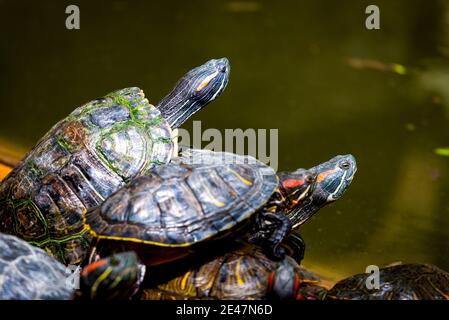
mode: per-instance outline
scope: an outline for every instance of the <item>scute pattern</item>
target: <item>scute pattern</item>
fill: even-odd
[[[126,238],[130,240],[141,241],[160,246],[186,246],[202,241],[234,226],[248,218],[268,200],[277,187],[278,182],[274,171],[261,163],[247,164],[245,156],[231,164],[216,159],[203,165],[201,162],[188,164],[186,158],[176,158],[169,164],[156,167],[150,174],[135,179],[112,195],[98,208],[85,213],[85,221],[94,235],[103,238],[117,239]],[[221,153],[208,152],[209,157],[221,157]]]
[[[0,300],[18,299],[25,300],[50,299],[71,299],[73,294],[73,289],[66,282],[68,275],[65,271],[65,266],[60,263],[48,255],[40,249],[32,246],[14,236],[0,234]]]
[[[401,264],[380,269],[379,275],[380,283],[379,289],[368,289],[366,286],[367,277],[371,274],[358,274],[340,281],[329,291],[328,296],[330,299],[353,300],[449,300],[449,274],[433,265],[427,264]]]
[[[90,102],[76,109],[66,118],[55,125],[38,143],[5,179],[0,186],[0,232],[13,234],[47,250],[64,263],[76,264],[81,261],[89,243],[89,239],[83,227],[81,216],[84,211],[99,205],[112,193],[132,178],[146,172],[158,164],[169,162],[172,152],[171,129],[155,107],[150,105],[139,88],[128,88],[111,93],[104,97]]]
[[[317,281],[316,276],[308,272],[302,268],[292,259],[288,257],[278,263],[266,257],[262,250],[256,246],[244,246],[211,259],[198,267],[194,267],[166,282],[143,290],[141,299],[146,300],[194,300],[198,299],[231,300],[255,300],[266,299],[268,294],[270,294],[270,275],[282,266],[290,268],[298,277],[298,282],[302,282],[305,278],[309,281]]]

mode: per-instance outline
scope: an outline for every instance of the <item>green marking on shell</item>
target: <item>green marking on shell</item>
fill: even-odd
[[[165,164],[165,163],[162,162],[157,160],[153,160],[151,161],[150,162],[150,163],[156,165],[157,166]]]
[[[72,153],[74,149],[73,146],[66,142],[64,138],[60,135],[58,136],[57,136],[55,140],[56,142],[64,151],[68,153]]]
[[[148,126],[156,126],[161,124],[163,119],[161,115],[159,115],[155,117],[150,121],[145,124]]]
[[[142,110],[146,111],[146,110],[148,107],[149,106],[142,103],[140,103],[135,106],[127,106],[130,111],[130,115],[133,121],[142,125],[146,125],[148,123],[139,120],[141,117],[146,115]]]
[[[171,140],[173,139],[164,137],[161,137],[157,138],[156,142],[157,140],[157,142],[170,143],[173,141]]]
[[[121,175],[118,169],[108,158],[106,154],[102,151],[101,143],[104,139],[113,134],[123,132],[125,128],[135,126],[145,129],[145,126],[139,122],[131,120],[118,123],[108,130],[102,133],[102,134],[96,145],[96,149],[100,158],[104,161],[108,168],[119,175],[122,179],[126,178],[122,175]],[[147,136],[149,140],[152,140],[151,137]]]
[[[48,244],[53,243],[60,244],[69,240],[78,239],[88,232],[86,229],[82,229],[81,231],[73,234],[71,234],[65,237],[57,239],[49,238],[44,239],[46,240],[38,241],[28,241],[28,243],[29,243],[36,246],[42,247]]]
[[[38,177],[43,174],[42,173],[41,169],[38,167],[34,161],[30,161],[30,171],[37,177]]]
[[[41,247],[61,260],[69,263],[72,253],[84,252],[78,246],[86,241],[80,238],[86,232],[76,228],[70,228],[69,221],[75,220],[75,215],[66,214],[78,203],[73,203],[51,206],[56,211],[48,212],[38,207],[43,203],[43,208],[48,208],[52,200],[56,202],[65,195],[53,190],[59,185],[51,179],[45,182],[39,179],[48,174],[64,179],[61,175],[67,172],[62,169],[66,168],[71,175],[78,165],[83,169],[85,165],[95,166],[100,163],[105,174],[113,177],[115,185],[122,184],[120,177],[126,182],[136,174],[148,171],[148,168],[165,163],[164,152],[171,153],[167,144],[171,142],[168,125],[155,107],[151,105],[138,88],[126,88],[109,94],[86,103],[75,110],[51,129],[41,140],[45,142],[34,150],[14,177],[14,184],[5,184],[0,197],[0,203],[9,211],[14,212],[14,216],[8,223],[9,228],[18,232],[32,244]],[[111,108],[112,111],[119,110],[117,121],[105,121],[100,125],[96,120],[101,119],[102,111],[105,119],[109,119],[105,108]],[[25,224],[29,220],[34,220],[35,226],[29,226]],[[83,195],[73,190],[80,201]],[[85,179],[82,172],[76,178]],[[139,144],[135,143],[135,138],[139,138]],[[86,161],[93,157],[97,161]],[[106,192],[113,187],[106,186]],[[54,198],[50,192],[56,193]],[[142,156],[138,157],[141,149]],[[110,136],[117,134],[117,138]],[[84,146],[89,147],[86,152]],[[69,185],[69,189],[76,189]],[[77,158],[76,162],[70,160]],[[137,173],[132,170],[139,169]],[[38,199],[32,200],[38,195]],[[102,197],[97,197],[102,201]]]
[[[120,174],[116,167],[110,162],[106,155],[103,151],[100,145],[100,142],[99,142],[96,147],[98,154],[98,155],[101,159],[106,165],[110,170],[116,173],[123,179],[124,177],[121,175]]]
[[[16,214],[16,209],[22,207],[30,207],[34,209],[32,210],[36,215],[38,219],[42,224],[44,227],[44,231],[46,235],[48,232],[48,227],[47,222],[44,217],[41,211],[37,205],[34,202],[31,198],[17,200],[10,200],[9,203],[13,209],[14,214]],[[14,219],[14,226],[16,234],[18,232],[18,228],[17,223],[18,219]]]
[[[128,109],[132,109],[133,107],[133,106],[130,100],[126,99],[124,96],[117,94],[112,94],[110,96],[116,104],[118,104],[127,107]]]

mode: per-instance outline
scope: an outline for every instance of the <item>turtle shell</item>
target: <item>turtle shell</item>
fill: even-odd
[[[258,246],[246,245],[209,260],[197,267],[192,267],[185,272],[168,281],[149,288],[145,288],[142,292],[141,299],[146,300],[179,300],[186,299],[257,300],[270,298],[287,299],[294,299],[299,288],[312,283],[319,283],[319,278],[298,265],[293,259],[287,256],[281,262],[276,262],[268,258]]]
[[[81,261],[89,242],[83,226],[81,216],[84,211],[98,205],[113,192],[123,185],[130,179],[149,170],[156,165],[170,161],[173,147],[171,129],[158,110],[148,102],[140,88],[127,88],[109,94],[104,97],[92,101],[74,110],[69,116],[58,123],[48,132],[5,179],[0,187],[0,231],[16,235],[50,252],[62,262],[74,264]]]
[[[138,242],[161,247],[186,247],[203,241],[236,226],[245,221],[268,201],[278,184],[278,180],[274,170],[253,158],[240,156],[233,162],[223,161],[223,153],[205,152],[206,157],[200,162],[197,158],[190,162],[185,158],[176,158],[169,164],[158,166],[147,175],[136,178],[109,197],[100,207],[85,213],[85,223],[95,238]]]
[[[31,245],[15,236],[0,234],[0,300],[39,300],[37,299],[54,300],[71,299],[74,292],[74,286],[71,286],[69,275],[66,271],[66,267],[40,249]]]
[[[355,275],[340,281],[330,290],[327,297],[331,299],[358,300],[449,300],[449,273],[446,272],[433,265],[425,264],[401,264],[393,266],[381,268],[379,272],[379,288],[368,289],[366,283],[372,283],[369,277],[373,275],[369,273]]]

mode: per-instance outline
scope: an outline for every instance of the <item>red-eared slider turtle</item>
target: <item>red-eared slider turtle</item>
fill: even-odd
[[[142,298],[147,299],[254,299],[271,298],[280,299],[321,300],[325,298],[327,290],[319,284],[319,279],[302,268],[297,266],[303,258],[305,245],[297,229],[291,232],[282,245],[289,257],[277,264],[273,261],[267,259],[257,247],[246,246],[220,256],[196,267],[191,268],[178,276],[144,290]],[[326,205],[338,200],[349,187],[356,169],[355,161],[352,156],[337,156],[329,161],[307,170],[318,177],[311,194],[304,196],[290,217],[297,219],[291,222],[297,227],[304,223],[314,213]],[[288,179],[288,173],[279,173],[284,184],[297,185],[292,180]],[[306,170],[298,169],[295,174],[306,174]],[[173,264],[173,268],[179,272],[179,262]],[[169,266],[164,265],[161,269],[166,274]],[[198,257],[192,257],[190,261],[195,261]],[[163,276],[156,276],[157,279],[163,279]],[[279,195],[284,193],[277,193],[279,204]],[[351,169],[347,168],[349,162]]]
[[[80,290],[76,292],[75,299],[90,300],[94,299],[113,300],[126,300],[132,298],[140,291],[146,271],[145,265],[141,264],[138,257],[135,252],[129,251],[115,254],[92,263],[84,267],[80,275]]]
[[[307,221],[310,216],[326,205],[336,201],[343,195],[351,183],[354,176],[357,170],[356,161],[352,155],[339,155],[308,170],[317,176],[316,188],[311,197],[305,199],[301,206],[299,206],[290,211],[286,212],[293,225],[293,229],[297,228]]]
[[[129,88],[116,91],[79,107],[66,118],[59,122],[48,132],[5,179],[0,187],[0,231],[16,235],[35,245],[43,248],[65,263],[75,264],[81,261],[89,242],[82,224],[81,215],[83,211],[99,205],[106,198],[132,178],[146,172],[156,165],[166,163],[171,159],[173,146],[171,129],[179,126],[194,113],[216,98],[224,89],[228,81],[229,65],[226,58],[211,61],[190,71],[180,79],[172,91],[155,106],[149,104],[140,88]]]
[[[128,261],[124,260],[129,253],[121,254],[114,266],[110,266],[108,258],[93,263],[83,270],[81,283],[84,297],[109,299],[118,296],[111,284],[116,275],[122,273],[123,265],[132,276],[119,278],[131,281],[121,281],[119,285],[129,289],[121,289],[120,292],[137,292],[137,287],[143,285],[143,299],[209,299],[213,298],[244,299],[274,298],[281,299],[293,298],[300,299],[323,299],[327,290],[315,282],[318,280],[297,266],[303,255],[303,241],[295,229],[282,245],[290,256],[278,263],[267,257],[259,247],[238,242],[215,242],[215,245],[195,253],[184,259],[158,266],[148,267],[146,281],[142,284],[142,268],[128,266],[136,263],[135,256],[129,256]],[[296,206],[297,217],[308,218],[301,212],[304,208],[310,215],[321,207],[338,199],[349,186],[356,168],[353,156],[340,156],[309,170],[301,169],[296,170],[296,178],[286,173],[281,174],[279,189],[269,201],[283,203],[278,200],[289,196],[289,201],[295,201],[294,195],[299,200]],[[204,163],[207,159],[210,164],[223,164],[223,159],[217,158],[223,156],[228,163],[242,163],[242,158],[236,155],[212,153],[208,155],[207,151],[190,150],[188,154],[196,153],[189,163]],[[312,195],[307,180],[299,177],[308,175],[310,170],[320,177],[320,181],[315,184]],[[105,274],[113,274],[112,280],[109,276],[100,277]],[[346,174],[346,170],[353,170],[351,174]],[[206,158],[198,162],[201,155]],[[122,299],[130,295],[120,295]],[[98,285],[92,290],[93,283]],[[283,184],[287,187],[285,191]]]
[[[133,250],[137,252],[146,265],[151,265],[163,263],[185,256],[198,244],[204,244],[205,240],[221,238],[226,235],[236,239],[249,231],[247,227],[255,228],[250,233],[250,242],[257,243],[266,249],[266,253],[273,259],[283,259],[284,249],[278,245],[290,231],[292,225],[300,225],[326,203],[333,201],[344,192],[351,181],[356,169],[355,159],[350,155],[337,157],[311,170],[312,174],[302,169],[289,174],[285,173],[277,175],[272,169],[253,158],[234,155],[235,162],[208,160],[221,157],[225,154],[203,150],[202,152],[206,164],[190,162],[185,158],[176,158],[169,164],[158,166],[147,175],[135,179],[112,195],[98,208],[89,211],[83,216],[86,227],[98,241],[91,252],[90,262],[120,250],[124,251]],[[316,175],[321,175],[321,187],[316,198],[312,195],[313,201],[306,201],[312,193]],[[302,205],[303,200],[308,202]]]
[[[201,299],[228,300],[249,300],[272,299],[284,300],[295,299],[299,291],[303,291],[311,284],[319,283],[319,278],[298,265],[291,257],[287,256],[282,261],[274,261],[266,256],[258,246],[246,245],[219,256],[197,267],[193,267],[181,275],[157,286],[143,290],[140,298],[144,300],[178,300]],[[320,296],[314,297],[308,295],[307,299],[320,299]]]
[[[234,160],[228,161],[231,156],[222,158],[226,153],[214,152],[205,150],[201,152],[204,161],[185,157],[176,158],[169,164],[158,166],[146,175],[133,180],[113,194],[98,208],[88,211],[84,216],[85,226],[98,241],[91,254],[90,261],[97,259],[96,254],[107,256],[117,251],[120,246],[122,251],[135,250],[147,265],[163,263],[186,255],[194,246],[207,240],[220,238],[224,235],[230,233],[236,237],[247,231],[247,227],[253,226],[259,230],[258,238],[264,240],[263,245],[274,258],[283,256],[282,250],[278,245],[289,231],[291,223],[281,211],[276,209],[288,210],[287,206],[295,206],[294,199],[303,199],[305,194],[311,193],[315,177],[307,172],[294,173],[280,181],[273,169],[249,156],[231,155]],[[280,188],[285,180],[289,182],[288,188]],[[279,202],[279,197],[285,197],[285,201]],[[233,232],[240,229],[246,230],[241,232]],[[299,187],[303,192],[297,193]],[[305,189],[303,181],[307,181]]]
[[[0,300],[56,300],[71,299],[74,292],[74,287],[69,277],[71,274],[66,272],[66,267],[42,250],[14,236],[3,234],[0,233]]]
[[[449,300],[449,273],[433,265],[425,264],[401,264],[393,266],[381,268],[379,274],[379,288],[368,289],[367,284],[373,285],[371,278],[374,275],[370,273],[358,274],[340,281],[330,290],[327,296],[328,299],[349,300]]]
[[[356,161],[352,155],[340,155],[309,169],[307,174],[306,170],[301,168],[293,172],[280,172],[277,174],[281,182],[277,191],[271,197],[268,205],[273,204],[268,211],[283,211],[289,218],[292,224],[294,232],[289,236],[289,254],[294,257],[298,263],[302,260],[305,247],[302,238],[297,229],[303,224],[321,208],[338,200],[345,192],[350,185],[357,170]],[[222,162],[233,163],[240,161],[236,155],[227,153],[216,154],[212,157],[208,151],[193,149],[187,149],[182,154],[183,158],[187,158],[190,163],[216,163],[218,164]],[[306,181],[294,177],[306,176],[311,174],[316,177],[316,182],[309,186]],[[303,250],[299,249],[303,246]]]

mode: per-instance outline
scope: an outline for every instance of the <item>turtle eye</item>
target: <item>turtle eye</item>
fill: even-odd
[[[119,265],[120,263],[119,259],[118,259],[114,257],[112,257],[110,261],[110,265],[114,267]]]
[[[339,166],[341,169],[346,170],[350,169],[351,165],[348,161],[344,161],[340,163]]]
[[[314,180],[314,179],[313,175],[309,174],[305,176],[305,181],[309,184],[311,184]]]

